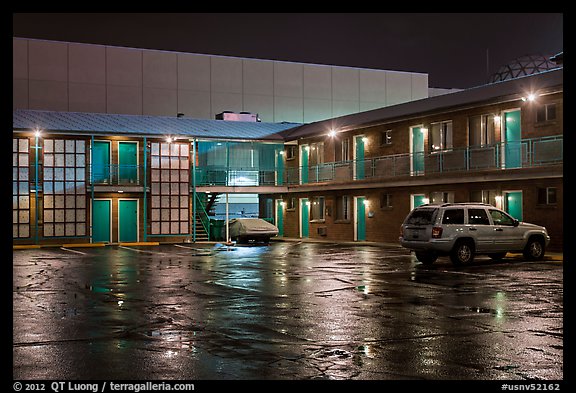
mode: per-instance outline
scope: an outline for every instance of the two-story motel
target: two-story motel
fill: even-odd
[[[313,122],[250,122],[200,119],[178,116],[101,113],[90,111],[13,109],[13,244],[168,242],[215,240],[210,227],[210,212],[219,194],[259,194],[259,216],[275,221],[281,237],[397,243],[399,226],[410,209],[422,203],[481,201],[500,207],[518,219],[546,226],[552,238],[550,248],[562,248],[563,220],[563,68],[441,95]],[[78,84],[69,82],[66,88],[71,95]],[[119,87],[105,85],[108,97]],[[27,92],[31,93],[33,80],[26,80]],[[114,104],[107,97],[106,108]]]

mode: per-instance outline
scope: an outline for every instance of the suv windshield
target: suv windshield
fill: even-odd
[[[407,218],[405,223],[415,225],[428,225],[434,222],[438,209],[434,208],[424,208],[422,209],[417,209],[413,210],[411,214]]]

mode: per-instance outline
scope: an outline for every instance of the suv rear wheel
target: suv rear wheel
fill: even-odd
[[[429,265],[435,262],[438,257],[437,253],[431,252],[415,252],[416,258],[422,263],[426,265]]]
[[[471,263],[474,259],[474,254],[475,250],[473,241],[468,239],[464,239],[457,241],[450,254],[450,259],[454,265],[458,265]]]

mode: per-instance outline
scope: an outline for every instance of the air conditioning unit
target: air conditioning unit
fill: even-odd
[[[317,234],[321,236],[326,236],[327,234],[327,227],[318,227],[317,230]]]

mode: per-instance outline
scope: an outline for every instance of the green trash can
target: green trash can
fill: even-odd
[[[223,229],[225,224],[225,220],[210,219],[210,240],[216,241],[220,241],[224,240],[224,236]]]

